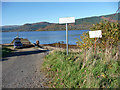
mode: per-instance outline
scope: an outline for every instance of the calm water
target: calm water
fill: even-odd
[[[19,32],[19,37],[24,38],[26,38],[30,40],[30,42],[35,43],[37,39],[38,40],[40,41],[40,44],[46,44],[55,43],[60,41],[64,41],[65,44],[66,42],[66,31],[39,31],[35,32],[37,31],[33,31],[31,32]],[[69,42],[69,44],[76,44],[76,41],[78,41],[74,38],[80,38],[80,34],[83,34],[81,33],[86,32],[90,30],[71,30],[68,32],[69,38],[68,36]],[[9,43],[17,36],[17,32],[2,32],[2,44]]]

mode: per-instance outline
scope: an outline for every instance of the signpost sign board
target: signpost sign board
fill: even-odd
[[[97,30],[95,31],[89,31],[89,37],[92,38],[102,38],[102,34],[101,30]]]
[[[95,50],[94,51],[96,55],[96,38],[102,38],[102,34],[101,30],[97,30],[95,31],[89,31],[89,37],[91,38],[95,38]]]
[[[63,24],[70,23],[75,23],[75,17],[67,17],[65,18],[59,18],[59,24]]]
[[[64,18],[59,18],[59,24],[66,24],[66,44],[67,56],[68,54],[68,33],[67,24],[70,23],[75,23],[75,17],[68,17]]]

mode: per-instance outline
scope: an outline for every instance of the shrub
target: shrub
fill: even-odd
[[[104,49],[104,48],[112,46],[115,47],[113,46],[118,46],[118,42],[120,38],[120,27],[118,23],[119,22],[111,22],[105,20],[101,21],[102,22],[95,24],[97,25],[93,24],[93,27],[90,28],[91,31],[100,30],[102,31],[102,38],[99,39],[99,42],[96,42],[97,46],[98,46]],[[86,49],[91,47],[94,43],[94,38],[89,38],[89,33],[87,32],[88,33],[83,33],[83,35],[81,37],[82,41],[81,42],[78,38],[77,40],[79,41],[75,42],[79,45],[80,48]]]

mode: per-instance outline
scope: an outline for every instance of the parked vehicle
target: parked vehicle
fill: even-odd
[[[14,39],[14,48],[19,48],[23,47],[23,44],[21,42],[19,37],[18,37]]]

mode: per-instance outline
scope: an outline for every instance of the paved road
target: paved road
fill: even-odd
[[[41,73],[41,64],[42,66],[44,56],[49,52],[45,50],[39,50],[35,48],[30,48],[32,49],[22,49],[15,52],[13,52],[7,57],[2,59],[2,87],[5,88],[43,88],[47,87],[42,84],[47,81],[46,80],[46,79],[43,73],[42,71]]]

